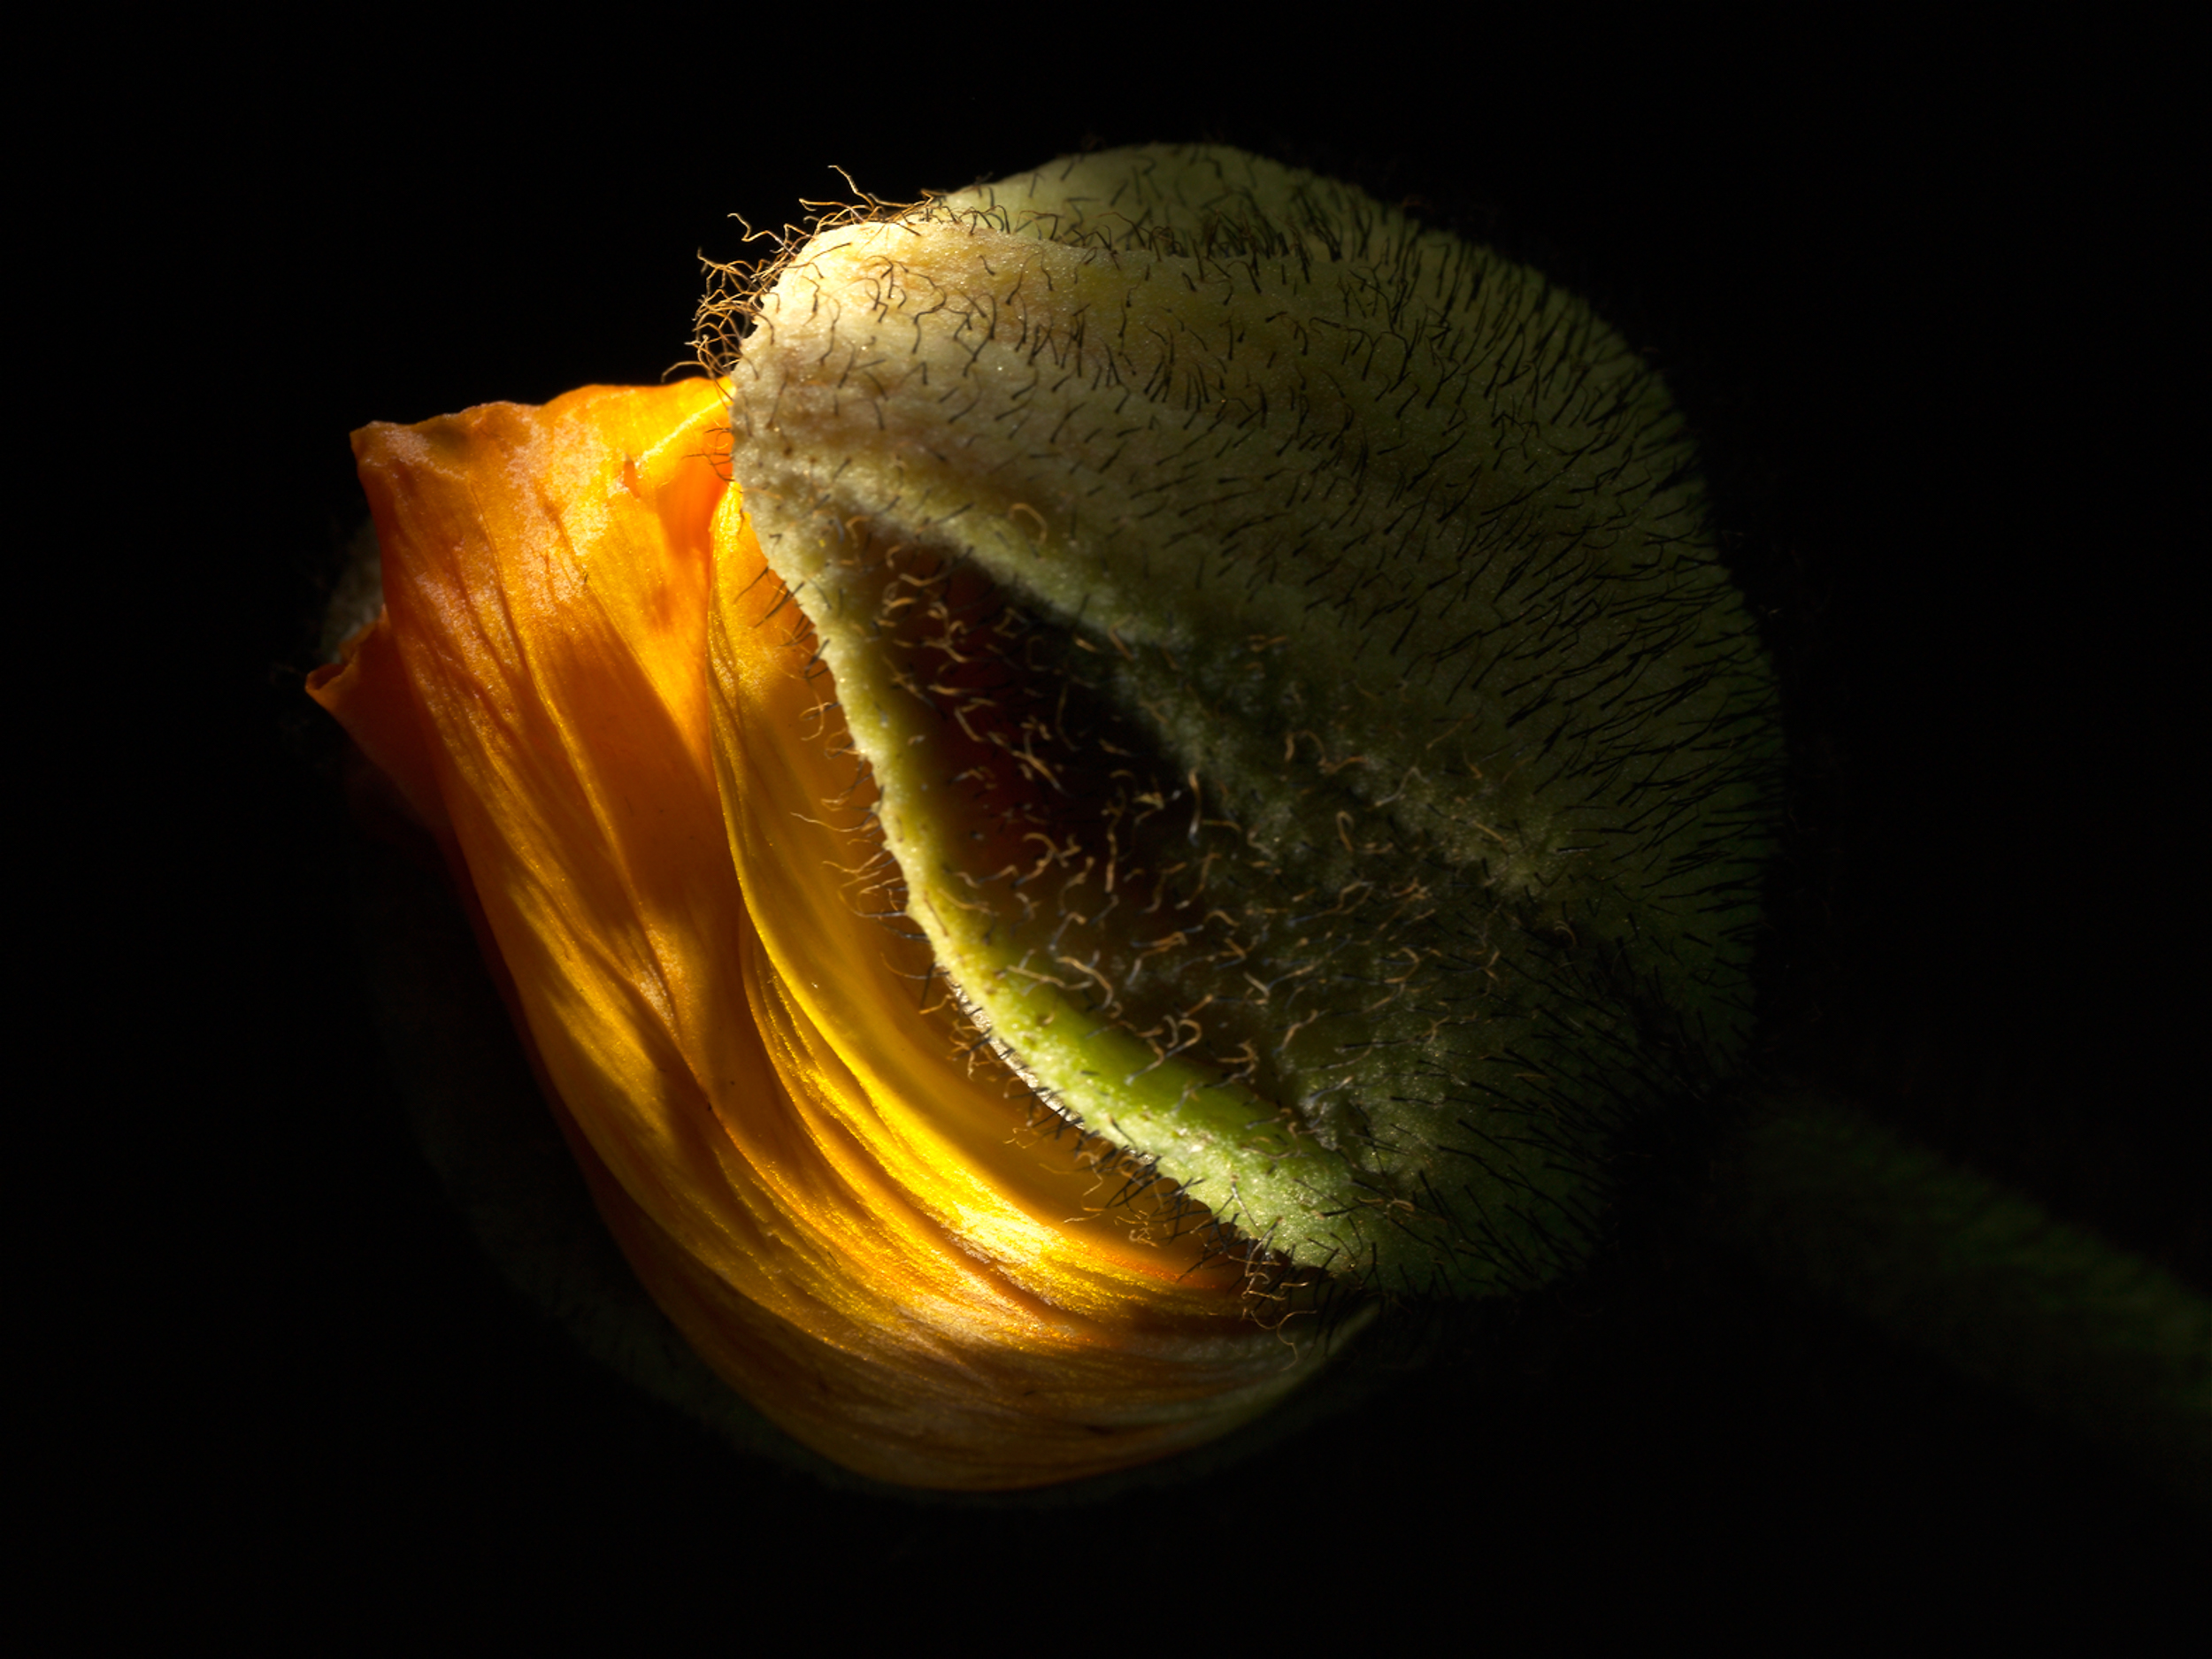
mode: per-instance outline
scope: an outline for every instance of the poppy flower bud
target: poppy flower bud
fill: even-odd
[[[730,364],[733,472],[765,558],[810,621],[897,876],[885,906],[910,915],[977,1031],[1064,1116],[1155,1164],[1248,1243],[1369,1289],[1468,1294],[1526,1288],[1578,1259],[1600,1228],[1609,1156],[1628,1120],[1724,1074],[1748,1041],[1748,966],[1779,765],[1772,684],[1749,617],[1712,549],[1689,442],[1660,381],[1617,334],[1545,279],[1334,183],[1228,150],[1194,147],[1105,152],[815,234],[738,303],[750,332]],[[749,595],[719,588],[725,631]],[[723,766],[745,764],[726,726]]]

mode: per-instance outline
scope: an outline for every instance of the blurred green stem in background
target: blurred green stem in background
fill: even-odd
[[[1776,1278],[1800,1282],[1894,1339],[2072,1427],[2197,1504],[2212,1500],[2212,1304],[2158,1267],[2048,1213],[2035,1202],[1944,1160],[1847,1104],[1813,1091],[1762,1101],[1747,1117],[1717,1195],[1722,1234]]]

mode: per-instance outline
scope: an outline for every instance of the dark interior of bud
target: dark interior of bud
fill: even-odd
[[[1586,1249],[1602,1205],[1604,1150],[1637,1101],[1695,1086],[1716,1058],[1618,941],[1578,939],[1571,910],[1514,893],[1422,827],[1434,800],[1384,787],[1278,635],[1228,640],[1191,659],[1021,603],[953,549],[876,545],[846,566],[845,606],[872,591],[872,659],[881,680],[930,710],[910,770],[941,797],[928,809],[962,826],[941,889],[979,920],[1007,975],[1057,988],[1079,1019],[1134,1034],[1160,1066],[1172,1063],[1253,1120],[1272,1120],[1343,1167],[1344,1273],[1383,1272],[1398,1289],[1446,1290],[1467,1279],[1534,1284]],[[1453,733],[1425,697],[1407,694],[1358,711],[1362,723],[1447,749]],[[1046,1085],[1042,1093],[1079,1123],[1087,1103]],[[1514,1225],[1496,1226],[1487,1212],[1505,1203]],[[1393,1249],[1360,1234],[1396,1234]]]

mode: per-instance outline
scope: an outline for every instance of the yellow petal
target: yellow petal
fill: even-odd
[[[538,410],[496,404],[411,427],[373,426],[355,441],[384,551],[388,614],[315,688],[426,814],[445,814],[528,1039],[605,1216],[647,1286],[704,1358],[795,1437],[854,1469],[894,1482],[978,1488],[1034,1484],[1125,1466],[1209,1438],[1264,1408],[1312,1368],[1320,1350],[1248,1317],[1242,1268],[1207,1254],[1194,1216],[1164,1194],[1130,1208],[1105,1204],[1129,1179],[1118,1156],[1064,1132],[989,1056],[962,1058],[953,1017],[928,1002],[926,950],[872,915],[851,827],[864,811],[832,705],[806,676],[815,653],[715,465],[723,392],[696,380],[657,389],[585,388]]]

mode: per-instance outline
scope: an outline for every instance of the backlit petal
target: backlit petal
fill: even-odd
[[[540,409],[494,404],[411,427],[370,426],[355,442],[384,550],[387,615],[315,688],[432,821],[442,810],[509,979],[518,1015],[610,1224],[654,1296],[719,1373],[800,1440],[862,1472],[907,1483],[972,1487],[1031,1485],[1128,1465],[1206,1439],[1265,1407],[1312,1367],[1318,1351],[1248,1317],[1241,1269],[1213,1260],[1157,1206],[1106,1207],[1123,1179],[1073,1134],[1058,1135],[1000,1064],[961,1058],[954,1020],[932,997],[925,948],[871,914],[860,788],[802,617],[784,598],[714,460],[724,395],[712,382],[647,389],[585,388]]]

